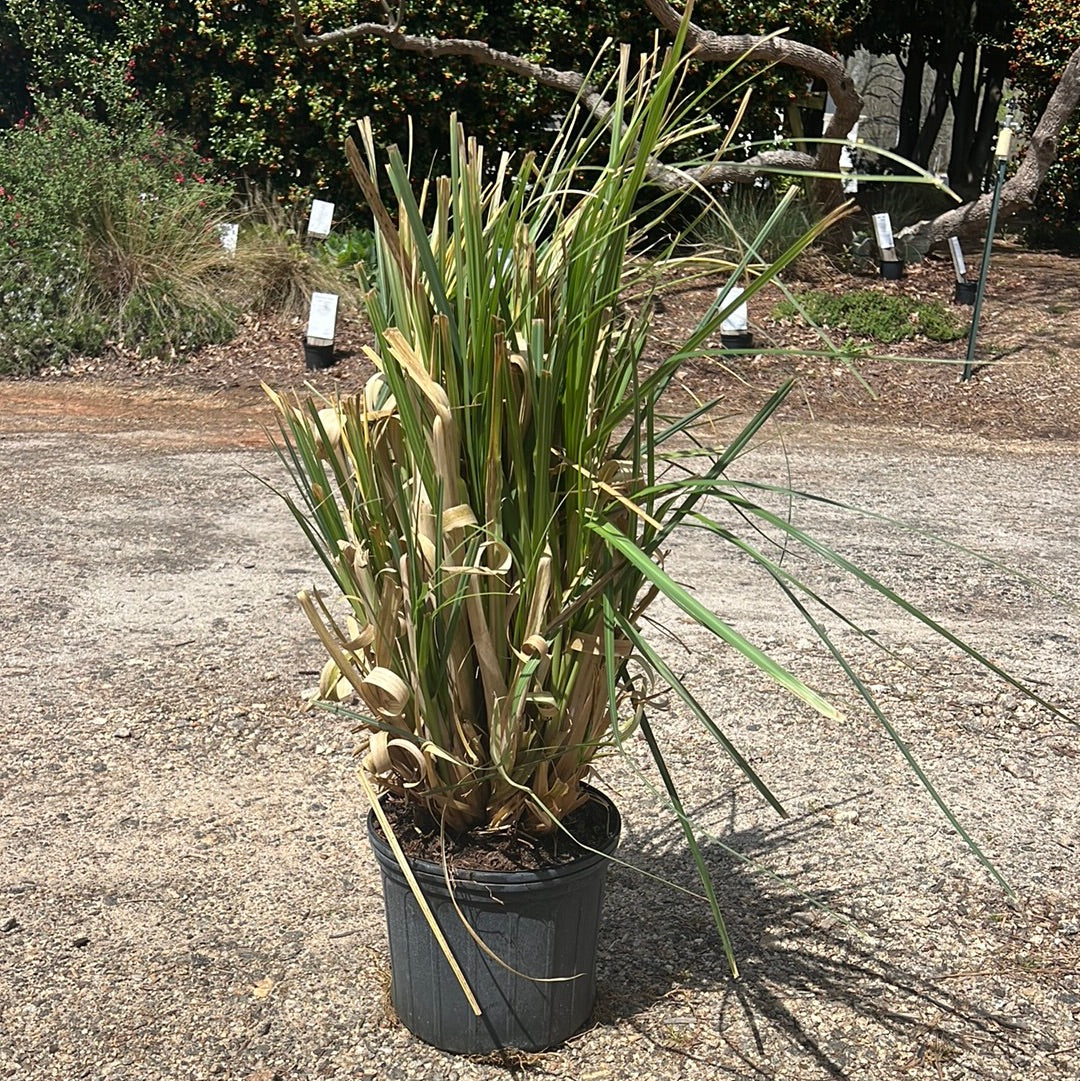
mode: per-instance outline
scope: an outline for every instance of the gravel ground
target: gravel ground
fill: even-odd
[[[300,1080],[310,1078],[476,1081],[517,1075],[574,1079],[1071,1078],[1080,1059],[1080,889],[1073,862],[1080,853],[1076,728],[976,673],[958,650],[874,604],[836,572],[787,563],[819,584],[873,634],[861,639],[824,617],[950,804],[1017,892],[1012,902],[968,854],[805,627],[741,561],[692,537],[677,544],[670,564],[731,622],[845,707],[844,721],[825,721],[797,707],[671,613],[668,655],[789,807],[786,821],[769,812],[671,701],[659,700],[652,718],[696,812],[741,964],[741,980],[730,980],[705,905],[634,871],[637,866],[694,889],[676,827],[651,794],[643,749],[602,771],[629,824],[609,880],[595,1024],[559,1051],[499,1061],[456,1059],[420,1044],[387,1015],[385,940],[376,868],[364,842],[347,729],[297,707],[322,660],[291,598],[315,568],[282,508],[249,474],[273,475],[274,459],[263,450],[200,450],[175,430],[87,434],[60,425],[0,435],[0,561],[4,699],[0,769],[0,1078]],[[797,505],[796,518],[903,590],[1076,717],[1078,622],[1075,544],[1080,457],[1072,444],[1007,443],[806,425],[748,455],[741,474],[813,490],[915,523],[907,532],[827,506]],[[926,528],[1037,577],[1049,591],[926,539]]]

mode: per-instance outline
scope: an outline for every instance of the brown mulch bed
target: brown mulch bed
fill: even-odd
[[[961,383],[967,340],[941,344],[917,337],[888,348],[832,331],[832,340],[856,358],[852,364],[836,357],[808,355],[823,348],[813,330],[773,315],[781,293],[771,286],[750,300],[750,319],[759,352],[714,356],[685,364],[680,382],[687,395],[700,400],[718,399],[720,414],[752,413],[788,377],[797,381],[782,414],[791,421],[816,420],[971,433],[998,438],[1074,439],[1080,434],[1080,260],[1000,244],[994,253],[980,325],[972,380]],[[176,359],[142,359],[118,353],[45,372],[34,381],[0,381],[0,394],[29,413],[93,411],[102,425],[140,423],[131,413],[209,408],[219,415],[206,424],[212,429],[235,424],[237,442],[254,442],[269,417],[260,384],[330,395],[359,388],[372,370],[361,348],[369,338],[360,316],[346,314],[339,323],[335,366],[323,371],[304,370],[300,320],[248,320],[235,340]],[[954,278],[950,260],[934,258],[909,268],[902,282],[883,282],[872,268],[860,274],[819,259],[802,265],[790,288],[844,291],[873,288],[951,304]],[[656,317],[649,356],[657,359],[706,308],[722,279],[713,279],[666,294]],[[128,393],[138,398],[138,409],[122,406]],[[109,387],[105,401],[90,388]],[[117,417],[110,416],[109,400],[117,401]],[[773,349],[796,350],[782,356]]]

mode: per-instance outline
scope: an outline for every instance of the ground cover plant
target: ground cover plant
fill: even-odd
[[[773,311],[773,317],[782,320],[800,317],[827,330],[837,330],[884,344],[891,344],[920,336],[936,342],[950,342],[965,337],[969,320],[938,300],[917,298],[888,292],[874,287],[839,293],[820,290],[809,290],[782,302]]]

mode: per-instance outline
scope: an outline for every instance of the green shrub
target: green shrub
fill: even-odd
[[[324,241],[324,252],[338,268],[364,267],[373,266],[375,251],[375,238],[372,230],[360,227],[353,227],[341,234],[332,234]]]
[[[48,363],[76,352],[99,353],[104,346],[106,333],[86,289],[86,274],[79,250],[68,239],[57,239],[36,249],[32,261],[12,255],[0,255],[0,309],[4,313],[0,323],[0,374],[31,372]]]
[[[774,318],[788,319],[800,313],[816,325],[889,344],[919,336],[941,342],[957,340],[967,334],[967,323],[938,301],[917,301],[905,296],[873,289],[867,289],[839,294],[813,290],[798,295],[797,301],[786,300],[773,311]]]
[[[209,164],[190,148],[147,122],[132,130],[117,130],[61,108],[32,125],[0,133],[0,302],[6,315],[0,327],[0,371],[30,371],[78,352],[95,356],[110,342],[145,355],[181,351],[207,342],[227,339],[234,330],[237,305],[230,293],[230,256],[222,249],[217,227],[227,216],[231,190],[208,179],[202,171]]]

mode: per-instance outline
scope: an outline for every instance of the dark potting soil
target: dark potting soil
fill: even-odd
[[[611,841],[618,819],[606,798],[592,798],[565,819],[563,824],[572,837],[560,830],[541,836],[535,836],[515,828],[486,832],[446,833],[441,837],[437,825],[415,813],[414,805],[400,797],[390,794],[383,799],[383,808],[406,857],[441,864],[445,858],[453,869],[504,872],[531,870],[562,865],[580,857],[589,849],[602,850]],[[374,828],[381,839],[383,831],[376,820]]]

